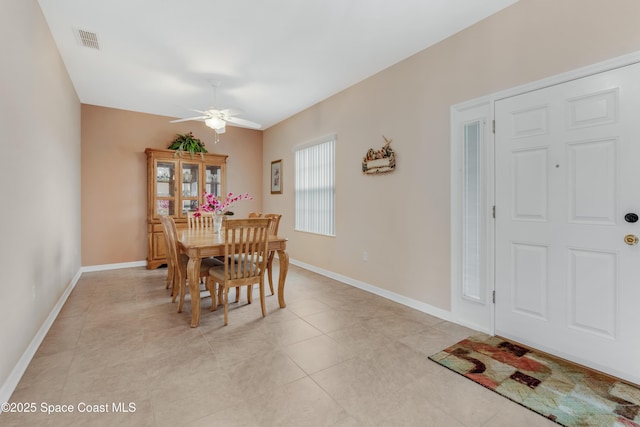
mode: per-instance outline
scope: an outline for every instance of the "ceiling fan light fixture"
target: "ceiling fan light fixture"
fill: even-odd
[[[213,129],[224,128],[225,126],[225,122],[219,118],[216,117],[212,117],[205,120],[205,125]]]
[[[195,109],[191,110],[203,114],[199,116],[179,119],[169,121],[173,123],[188,121],[193,120],[204,121],[206,126],[215,130],[218,135],[226,132],[226,124],[228,123],[232,126],[246,127],[253,129],[260,129],[262,125],[247,120],[234,117],[233,116],[240,113],[230,109],[219,109],[216,107],[204,110]],[[214,88],[214,100],[216,100],[216,89],[219,85],[219,82],[211,80],[210,82]]]

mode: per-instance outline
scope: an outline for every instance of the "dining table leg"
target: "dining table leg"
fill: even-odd
[[[192,314],[191,317],[191,327],[194,328],[198,326],[200,318],[200,283],[199,285],[200,278],[199,276],[201,260],[200,258],[191,258],[190,256],[187,266],[187,274],[190,294]]]
[[[289,264],[289,256],[286,250],[278,250],[279,270],[278,293],[278,299],[280,308],[285,308],[286,304],[284,298],[284,290],[286,277],[288,272]]]

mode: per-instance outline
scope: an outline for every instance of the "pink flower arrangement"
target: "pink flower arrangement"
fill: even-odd
[[[252,200],[248,193],[237,195],[235,195],[231,192],[228,193],[224,201],[220,201],[214,194],[205,192],[204,191],[203,196],[204,203],[199,206],[194,214],[195,217],[199,217],[202,212],[212,212],[217,215],[222,215],[235,203],[242,200]]]

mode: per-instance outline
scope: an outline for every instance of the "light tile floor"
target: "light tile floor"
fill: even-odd
[[[428,360],[428,356],[474,333],[472,331],[308,271],[292,266],[286,281],[286,309],[279,309],[276,296],[267,296],[267,316],[262,318],[258,300],[247,306],[246,295],[230,309],[228,326],[223,326],[222,309],[210,313],[210,297],[203,300],[200,327],[189,328],[190,305],[187,301],[184,313],[178,314],[165,287],[166,270],[126,269],[83,274],[13,394],[11,402],[36,403],[36,413],[0,414],[0,425],[5,426],[305,426],[441,426],[453,427],[506,426],[555,426],[550,421]],[[70,404],[74,413],[42,413],[45,406]],[[118,406],[128,409],[131,402],[136,412],[115,412]]]

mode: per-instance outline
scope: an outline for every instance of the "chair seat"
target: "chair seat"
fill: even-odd
[[[220,265],[216,265],[209,269],[209,275],[221,281],[225,281],[225,269],[224,264],[221,263]],[[260,267],[254,263],[250,267],[249,274],[253,276],[260,274]],[[229,265],[229,272],[232,274],[237,273],[239,269],[239,264],[235,263]]]

